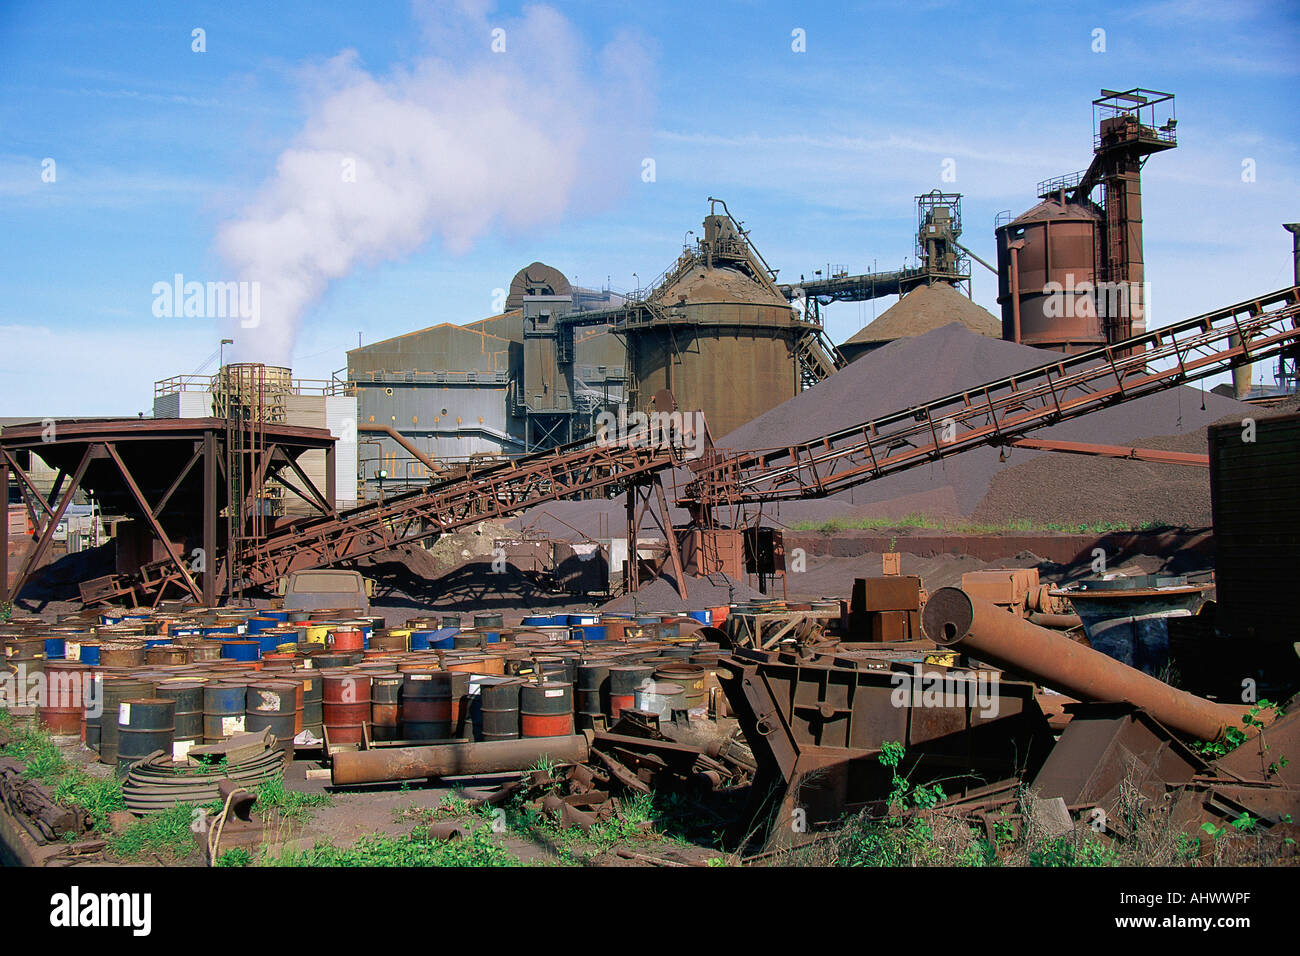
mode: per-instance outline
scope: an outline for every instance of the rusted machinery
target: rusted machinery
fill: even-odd
[[[775,845],[799,843],[817,825],[833,822],[844,812],[878,802],[889,790],[889,770],[877,760],[885,742],[898,742],[906,748],[908,780],[918,785],[942,778],[945,793],[965,792],[993,781],[1036,771],[1052,747],[1052,735],[1029,682],[989,679],[989,673],[924,665],[924,654],[912,653],[910,660],[850,654],[800,655],[790,652],[738,650],[718,663],[718,679],[754,753],[757,765],[751,810]]]
[[[1248,706],[1219,704],[1191,695],[1059,634],[1033,624],[957,588],[942,588],[931,595],[922,616],[925,635],[940,645],[956,649],[989,664],[1029,678],[1084,701],[1127,702],[1141,708],[1172,729],[1199,740],[1218,740],[1227,726],[1238,726]]]
[[[775,450],[723,453],[710,449],[688,462],[678,448],[640,436],[620,442],[587,441],[495,465],[340,514],[294,522],[243,549],[234,559],[242,587],[269,585],[290,571],[324,566],[448,532],[487,518],[509,515],[544,502],[610,488],[624,490],[658,480],[659,473],[686,464],[694,474],[677,503],[691,510],[698,527],[713,528],[715,510],[797,498],[816,498],[974,448],[1011,443],[1026,432],[1141,397],[1294,348],[1300,340],[1300,288],[1295,286],[1150,332],[1117,349],[1105,348],[1063,359],[797,445]],[[167,588],[183,583],[183,570],[173,561],[151,563],[133,575],[115,575],[83,583],[82,596],[87,602],[120,599],[157,604]]]

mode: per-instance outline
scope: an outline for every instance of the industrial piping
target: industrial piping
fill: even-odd
[[[1170,729],[1203,740],[1217,740],[1229,725],[1239,726],[1245,707],[1212,702],[1172,687],[1159,680],[1062,635],[1037,626],[986,601],[975,598],[958,588],[944,587],[930,596],[922,615],[923,632],[936,643],[962,651],[992,665],[1017,672],[1083,701],[1126,702],[1141,708]]]
[[[384,747],[361,751],[343,751],[332,755],[331,784],[335,786],[511,771],[531,766],[546,755],[558,763],[578,763],[587,761],[592,738],[585,734],[566,736],[482,742],[453,742],[413,747]]]

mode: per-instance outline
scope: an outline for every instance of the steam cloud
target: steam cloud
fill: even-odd
[[[260,323],[235,335],[239,357],[287,365],[302,317],[331,282],[354,269],[407,255],[437,235],[450,253],[462,254],[490,230],[517,232],[570,215],[593,211],[639,177],[650,104],[651,63],[641,44],[627,34],[616,37],[594,54],[584,47],[570,23],[552,7],[532,6],[518,20],[492,16],[487,2],[417,5],[429,53],[383,79],[366,72],[354,51],[345,51],[310,73],[310,113],[295,142],[278,157],[275,171],[237,221],[221,226],[216,248],[240,279],[261,283]],[[493,52],[491,46],[496,30],[504,30],[505,52]]]

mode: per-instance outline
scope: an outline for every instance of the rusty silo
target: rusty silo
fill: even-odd
[[[638,406],[664,387],[671,391],[682,409],[702,409],[713,436],[722,436],[799,392],[808,352],[817,348],[817,326],[799,319],[775,284],[773,274],[723,206],[723,214],[710,214],[703,222],[704,237],[673,266],[643,300],[634,303],[634,318],[619,328],[627,337],[629,362],[633,370]],[[813,357],[831,363],[830,356],[817,355]]]
[[[1004,338],[1068,352],[1122,342],[1146,332],[1148,299],[1144,265],[1141,172],[1148,156],[1177,147],[1174,94],[1136,88],[1121,92],[1105,90],[1093,102],[1093,160],[1087,169],[1038,183],[1037,195],[1044,201],[1015,220],[996,224],[999,259],[999,300],[1003,308]],[[1041,288],[1048,282],[1062,283],[1045,293]],[[1067,279],[1074,278],[1073,293]]]
[[[1002,307],[1003,339],[1074,354],[1106,344],[1106,331],[1097,311],[1094,292],[1098,278],[1098,230],[1102,212],[1093,204],[1068,202],[1059,195],[1046,199],[1012,221],[997,226],[996,233],[999,273],[999,303]]]

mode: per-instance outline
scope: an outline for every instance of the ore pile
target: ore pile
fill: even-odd
[[[1037,516],[1017,511],[1017,501],[1034,499],[1068,503],[1075,522],[1115,522],[1117,495],[1142,519],[1200,526],[1209,525],[1208,489],[1187,506],[1187,482],[1209,488],[1205,471],[1178,466],[1150,466],[1116,459],[1101,469],[1079,456],[1011,449],[1003,462],[999,448],[979,448],[845,491],[824,500],[783,503],[772,516],[783,523],[851,516],[898,517],[913,513],[957,519],[974,516],[998,475],[1030,461],[1044,460],[1034,472],[1018,471],[1002,485],[986,512],[1002,520]],[[897,340],[859,359],[825,381],[715,441],[719,447],[733,449],[771,448],[799,442],[1040,365],[1056,353],[978,335],[955,323],[918,337]],[[1149,435],[1167,435],[1195,442],[1201,428],[1219,419],[1258,414],[1257,408],[1185,385],[1035,432],[1035,437],[1084,442],[1137,445]]]

